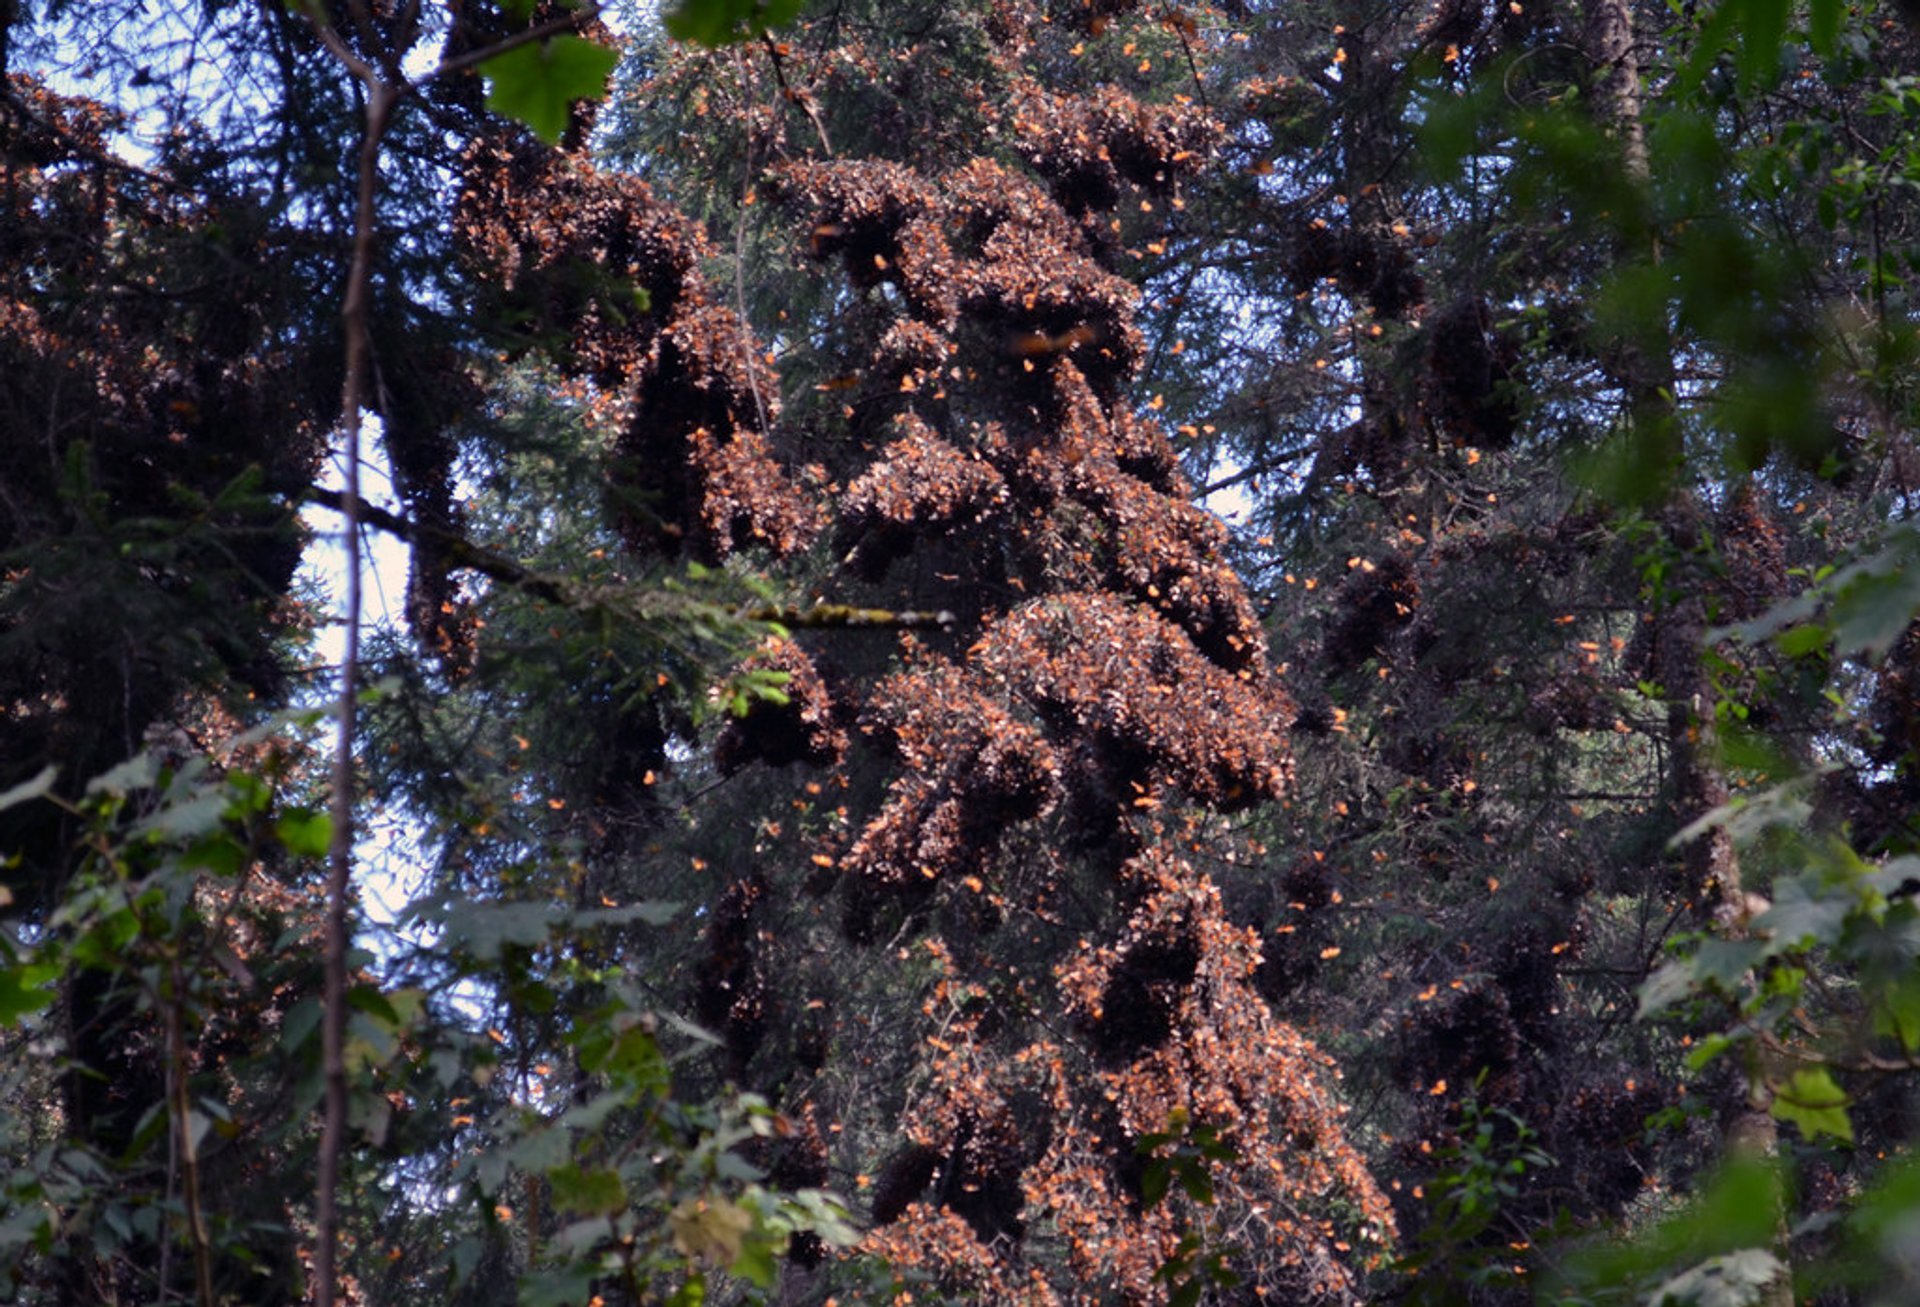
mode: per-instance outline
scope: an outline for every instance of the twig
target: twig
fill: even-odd
[[[191,1119],[191,1099],[188,1090],[188,1057],[184,1027],[185,977],[177,953],[169,960],[169,981],[171,992],[163,996],[168,1044],[167,1087],[177,1138],[173,1143],[181,1168],[187,1229],[192,1253],[197,1307],[216,1307],[213,1285],[211,1245],[207,1230],[201,1188],[198,1150]]]
[[[764,45],[769,54],[777,82],[784,98],[800,106],[812,124],[825,155],[831,158],[835,153],[822,120],[811,96],[803,91],[797,92],[790,87],[784,72],[784,62],[779,46],[772,38],[770,33],[763,32],[762,37]]]
[[[421,85],[461,71],[518,47],[555,36],[577,31],[599,17],[600,4],[591,2],[573,12],[503,38],[485,47],[443,60],[433,69],[416,80],[415,85]]]
[[[345,519],[346,604],[330,812],[332,823],[326,891],[322,1027],[323,1121],[317,1168],[314,1271],[316,1307],[334,1307],[337,1292],[338,1202],[339,1177],[346,1136],[348,1087],[345,1056],[347,945],[354,834],[354,760],[359,642],[362,600],[359,525],[361,517],[360,480],[361,424],[370,335],[368,299],[376,237],[376,204],[381,143],[400,93],[357,55],[310,4],[304,9],[320,40],[366,89],[365,125],[359,154],[357,196],[352,254],[342,310],[345,356],[341,424],[345,483],[338,507]]]
[[[1172,27],[1179,39],[1193,80],[1198,98],[1203,108],[1212,109],[1188,34],[1188,26],[1193,21],[1182,14],[1177,14],[1170,3],[1163,9],[1165,25]]]

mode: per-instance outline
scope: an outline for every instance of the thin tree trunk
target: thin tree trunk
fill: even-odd
[[[368,69],[361,78],[367,93],[365,128],[361,145],[353,253],[342,312],[345,352],[341,431],[344,483],[340,503],[345,544],[346,596],[331,805],[332,824],[325,924],[322,1051],[324,1110],[316,1189],[315,1299],[319,1307],[333,1307],[337,1290],[338,1196],[340,1165],[344,1151],[349,1087],[344,1056],[352,858],[354,838],[354,756],[357,715],[356,688],[361,610],[359,464],[369,332],[368,294],[376,234],[376,205],[380,144],[396,98],[394,90]]]
[[[1701,656],[1709,626],[1703,578],[1682,577],[1656,611],[1655,672],[1667,697],[1667,726],[1675,822],[1680,828],[1728,802],[1730,792],[1717,760],[1713,687]],[[1663,534],[1670,544],[1691,558],[1697,556],[1705,540],[1702,506],[1684,477],[1682,439],[1675,410],[1675,370],[1671,338],[1663,334],[1630,342],[1616,367],[1641,450],[1659,460],[1658,473],[1674,480],[1657,513]],[[1644,190],[1652,180],[1644,128],[1644,106],[1631,0],[1589,0],[1585,13],[1587,50],[1599,74],[1595,90],[1598,109],[1618,141],[1621,165],[1631,183]],[[1740,855],[1728,830],[1716,825],[1688,845],[1684,855],[1685,891],[1700,912],[1711,911],[1730,935],[1743,934],[1747,918]],[[1778,1152],[1778,1127],[1770,1111],[1771,1096],[1759,1067],[1747,1068],[1745,1101],[1724,1128],[1722,1148],[1729,1159],[1769,1164]],[[1783,1272],[1766,1287],[1764,1307],[1792,1307],[1791,1276]],[[1622,254],[1660,259],[1658,231],[1648,228],[1641,250],[1629,239]],[[1788,1235],[1782,1211],[1774,1252],[1786,1263]]]

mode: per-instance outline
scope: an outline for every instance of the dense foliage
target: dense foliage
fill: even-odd
[[[505,1303],[1898,1302],[1912,1296],[1920,1013],[1920,583],[1916,557],[1920,104],[1910,12],[1868,3],[1139,3],[1128,0],[688,0],[662,14],[545,0],[70,5],[0,0],[0,1096],[0,1296],[26,1303]],[[358,560],[382,538],[411,559],[401,621],[365,619]]]

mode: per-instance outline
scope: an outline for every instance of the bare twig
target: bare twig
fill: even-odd
[[[312,7],[306,13],[319,38],[365,88],[365,125],[358,160],[358,180],[352,255],[342,309],[345,356],[341,422],[344,487],[339,504],[345,523],[346,600],[330,813],[332,821],[326,892],[322,1029],[323,1121],[317,1168],[316,1205],[315,1300],[319,1307],[333,1307],[337,1294],[338,1192],[347,1121],[348,1085],[345,1058],[347,963],[354,828],[354,763],[359,639],[362,601],[359,529],[361,514],[359,473],[364,386],[368,368],[370,280],[376,240],[376,209],[381,143],[400,92],[352,50]]]
[[[161,996],[166,1016],[168,1051],[166,1078],[175,1133],[170,1150],[179,1160],[184,1192],[184,1208],[188,1235],[192,1253],[197,1307],[216,1307],[213,1285],[211,1242],[207,1230],[201,1187],[198,1147],[191,1118],[191,1099],[188,1088],[188,1057],[183,1010],[186,1002],[184,970],[177,954],[169,959],[168,983],[171,991]]]
[[[811,94],[803,90],[796,91],[789,84],[785,75],[784,62],[780,44],[775,42],[770,33],[763,32],[762,37],[765,48],[769,55],[778,85],[784,98],[800,106],[808,117],[815,131],[825,155],[830,158],[835,156],[823,121]]]

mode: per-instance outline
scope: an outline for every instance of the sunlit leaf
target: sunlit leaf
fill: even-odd
[[[488,108],[519,120],[550,144],[558,142],[566,128],[572,103],[580,100],[601,98],[619,57],[615,51],[572,34],[563,34],[540,42],[521,45],[485,60],[479,68],[489,81]]]
[[[330,849],[332,838],[332,819],[327,813],[296,807],[283,814],[276,824],[276,834],[285,848],[296,856],[317,858],[326,856]]]
[[[1811,1140],[1829,1134],[1845,1143],[1853,1140],[1852,1126],[1846,1108],[1850,1100],[1835,1082],[1826,1066],[1796,1068],[1787,1084],[1776,1089],[1772,1112],[1779,1119],[1793,1123]]]
[[[10,1026],[26,1015],[43,1010],[52,1004],[58,994],[51,986],[60,975],[60,968],[54,964],[32,962],[0,966],[0,1027]]]

